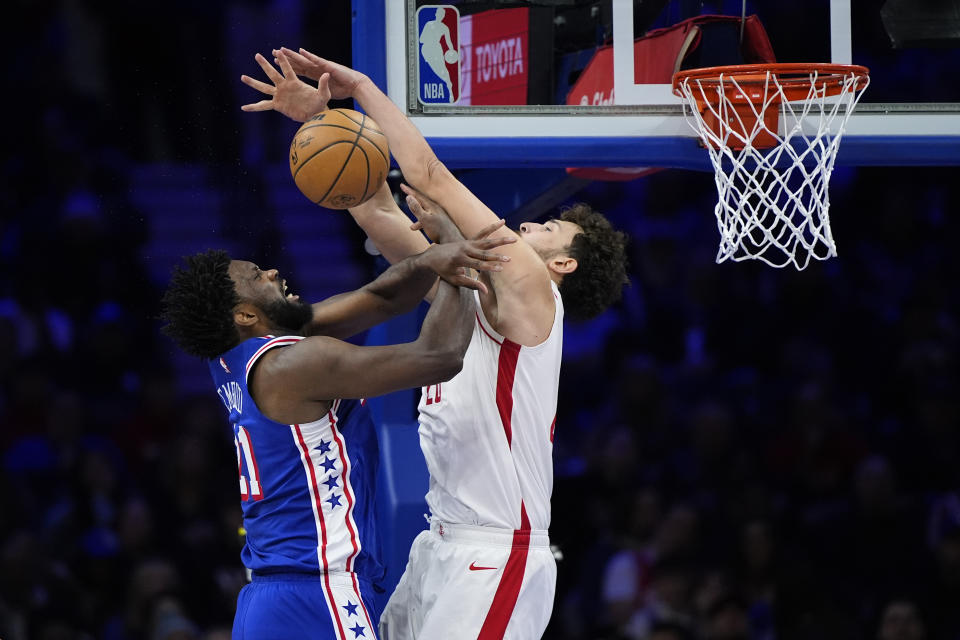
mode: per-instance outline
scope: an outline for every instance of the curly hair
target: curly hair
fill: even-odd
[[[170,284],[163,296],[161,319],[168,323],[160,329],[164,334],[173,339],[180,348],[187,353],[207,359],[215,358],[237,344],[239,336],[232,318],[232,310],[241,301],[229,272],[230,258],[224,250],[209,250],[183,259],[187,267],[174,266]]]
[[[626,250],[627,236],[622,232],[615,230],[607,219],[587,205],[580,203],[561,211],[561,220],[579,225],[583,231],[576,234],[567,250],[568,255],[578,261],[576,270],[564,276],[559,287],[568,316],[574,320],[585,320],[595,317],[621,298],[623,287],[628,284]]]

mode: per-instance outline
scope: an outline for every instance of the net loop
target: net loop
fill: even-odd
[[[838,254],[830,226],[828,187],[843,131],[870,79],[866,67],[822,64],[767,64],[695,69],[674,75],[673,91],[684,99],[684,110],[688,122],[709,152],[719,197],[715,212],[721,238],[716,262],[756,259],[778,268],[792,264],[799,271],[807,267],[812,259],[825,260]]]

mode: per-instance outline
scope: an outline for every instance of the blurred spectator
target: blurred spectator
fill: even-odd
[[[673,622],[660,622],[654,624],[651,628],[646,640],[693,640],[694,636],[688,628],[681,624]]]
[[[889,602],[883,607],[875,636],[876,640],[926,640],[927,636],[925,625],[920,612],[915,602],[904,599],[896,599]]]
[[[746,602],[733,595],[728,595],[713,603],[706,615],[703,632],[703,640],[750,640],[751,636]]]

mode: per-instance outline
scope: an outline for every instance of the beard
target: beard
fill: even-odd
[[[295,301],[284,299],[273,301],[263,309],[266,316],[274,326],[292,333],[300,332],[302,328],[312,320],[313,316],[312,305],[299,300]]]

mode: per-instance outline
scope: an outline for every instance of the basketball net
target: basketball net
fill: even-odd
[[[845,126],[870,79],[864,67],[833,65],[764,64],[691,70],[674,75],[674,92],[684,98],[684,115],[707,149],[714,168],[719,199],[715,212],[721,239],[716,262],[756,259],[778,268],[793,264],[799,271],[807,267],[811,259],[822,260],[838,255],[830,227],[828,183]]]

